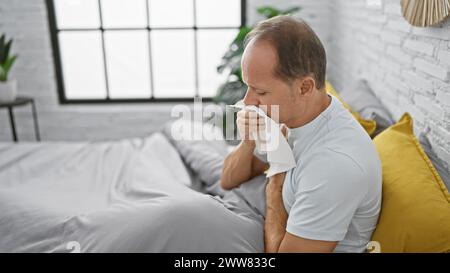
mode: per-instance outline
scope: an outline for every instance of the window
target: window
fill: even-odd
[[[211,98],[224,79],[216,70],[222,56],[241,26],[245,24],[245,0],[47,0],[47,3],[58,85],[60,103],[114,102],[173,101],[190,100],[194,97]]]

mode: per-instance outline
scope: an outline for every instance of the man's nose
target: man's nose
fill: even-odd
[[[259,102],[257,98],[256,97],[255,93],[249,88],[248,88],[245,96],[243,100],[244,104],[247,105],[253,105],[258,106],[259,104]]]

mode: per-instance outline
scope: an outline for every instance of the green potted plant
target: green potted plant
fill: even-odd
[[[222,126],[224,127],[224,134],[226,134],[227,126],[225,118],[226,116],[226,110],[225,105],[230,105],[234,104],[243,98],[245,95],[247,88],[242,79],[241,62],[242,55],[244,51],[244,40],[246,35],[251,31],[253,27],[243,26],[240,29],[237,35],[231,43],[228,49],[223,56],[220,64],[217,68],[218,73],[226,73],[226,81],[219,86],[215,97],[213,97],[213,101],[223,107],[224,111]],[[257,7],[257,13],[261,15],[266,19],[268,19],[280,15],[292,14],[296,12],[300,11],[301,7],[293,7],[283,10],[278,9],[270,6]],[[236,132],[232,133],[235,135]]]
[[[8,79],[8,74],[17,57],[16,55],[11,55],[10,51],[13,40],[11,38],[8,42],[4,34],[0,38],[0,101],[9,102],[15,100],[17,95],[17,84],[16,80]]]

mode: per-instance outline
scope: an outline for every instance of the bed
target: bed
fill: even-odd
[[[198,185],[200,179],[192,177],[196,169],[189,168],[177,149],[161,131],[145,137],[103,142],[60,142],[44,143],[0,144],[0,252],[70,252],[75,249],[81,252],[263,252],[263,215],[253,208],[240,191],[213,192],[219,188],[216,181],[205,181],[210,184]],[[220,169],[208,171],[206,176],[216,179]],[[257,183],[261,189],[266,180],[260,176],[253,184]],[[218,163],[224,158],[212,153]],[[194,158],[188,159],[192,164],[199,161]]]
[[[264,175],[258,176],[230,191],[224,191],[218,183],[223,160],[231,148],[219,137],[222,133],[203,123],[198,126],[209,136],[202,140],[190,141],[176,138],[177,133],[183,135],[187,130],[176,130],[192,124],[181,121],[182,127],[169,123],[159,132],[145,137],[101,142],[4,143],[0,145],[0,252],[264,252],[263,226],[265,213],[265,186],[267,181]],[[399,220],[394,223],[382,223],[389,234],[383,240],[390,242],[391,235],[401,239],[393,248],[381,248],[390,252],[437,252],[448,248],[448,230],[443,231],[442,239],[418,244],[413,240],[423,238],[422,234],[441,234],[438,230],[447,227],[436,223],[445,221],[444,215],[426,213],[425,229],[419,225],[407,225]],[[345,97],[351,106],[365,119],[375,119],[377,126],[376,135],[394,123],[388,112],[370,91],[364,81]],[[423,149],[445,184],[447,192],[450,187],[450,175],[447,164],[436,155],[425,135],[421,135],[419,139]],[[416,202],[416,194],[411,195],[415,209],[423,214],[422,204],[429,203],[420,191],[421,203]],[[440,189],[435,189],[443,204],[443,209],[449,209]],[[405,196],[401,190],[400,200]],[[405,230],[405,225],[413,231]],[[434,216],[434,223],[429,217]]]

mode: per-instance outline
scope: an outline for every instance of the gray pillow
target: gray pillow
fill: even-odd
[[[429,141],[427,137],[423,134],[422,133],[419,137],[419,141],[423,148],[425,152],[431,161],[433,165],[439,174],[441,178],[446,186],[448,191],[450,192],[450,173],[449,166],[435,154]]]
[[[221,173],[224,159],[229,152],[229,150],[221,130],[211,124],[195,122],[180,119],[175,121],[168,122],[164,127],[162,132],[175,147],[178,151],[189,171],[191,176],[192,188],[198,191],[223,196],[224,192],[219,183]],[[192,139],[194,132],[198,132],[202,129],[204,138],[198,139]]]
[[[375,136],[393,124],[394,122],[389,112],[383,105],[380,100],[376,97],[374,93],[368,84],[366,80],[359,80],[356,84],[347,89],[342,90],[339,94],[343,100],[351,107],[351,109],[360,114],[362,118],[376,120],[377,126],[374,136]]]

